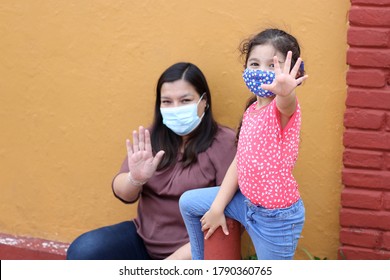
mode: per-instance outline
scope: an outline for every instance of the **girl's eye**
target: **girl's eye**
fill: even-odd
[[[274,68],[274,64],[270,64],[269,67],[270,68]]]
[[[255,62],[253,62],[249,64],[251,65],[249,66],[255,67],[259,66],[259,64]]]

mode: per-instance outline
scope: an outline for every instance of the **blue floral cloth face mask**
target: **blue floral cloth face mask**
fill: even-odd
[[[246,84],[250,91],[260,97],[270,97],[275,95],[271,92],[267,90],[262,89],[261,86],[263,84],[270,84],[274,81],[275,77],[275,73],[272,71],[255,70],[247,68],[244,72],[243,74],[243,78]]]
[[[164,124],[171,130],[178,135],[182,136],[190,133],[198,127],[204,115],[204,113],[200,118],[197,112],[199,103],[202,99],[205,93],[201,97],[197,103],[177,107],[165,108],[160,108],[160,112],[161,112],[163,120],[163,124]]]

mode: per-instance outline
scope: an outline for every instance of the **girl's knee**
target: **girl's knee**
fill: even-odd
[[[193,190],[189,190],[189,191],[184,192],[179,199],[179,207],[182,213],[187,212],[189,207],[190,207],[192,198],[192,194]]]

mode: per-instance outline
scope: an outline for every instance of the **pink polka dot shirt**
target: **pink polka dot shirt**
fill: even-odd
[[[244,114],[238,142],[237,159],[238,181],[241,192],[254,204],[270,209],[283,208],[289,207],[299,199],[300,195],[298,189],[298,185],[292,174],[292,171],[296,162],[298,154],[299,138],[301,123],[301,113],[299,103],[295,112],[291,117],[286,127],[282,130],[280,123],[280,113],[276,106],[275,98],[271,103],[257,111],[256,108],[257,102],[253,103]]]

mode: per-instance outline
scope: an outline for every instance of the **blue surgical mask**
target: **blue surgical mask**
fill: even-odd
[[[243,74],[243,78],[246,84],[250,91],[260,97],[270,97],[275,95],[271,92],[267,90],[262,89],[261,86],[263,84],[270,84],[274,81],[275,77],[275,73],[272,71],[255,70],[247,68],[244,72]]]
[[[178,135],[182,136],[186,135],[190,133],[197,128],[201,121],[204,115],[204,112],[200,118],[197,112],[199,103],[202,99],[205,93],[201,97],[198,102],[193,104],[176,107],[168,108],[160,108],[160,112],[161,112],[164,124],[171,130]]]

